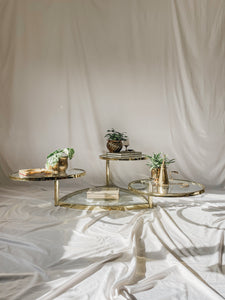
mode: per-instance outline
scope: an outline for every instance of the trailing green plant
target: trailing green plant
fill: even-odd
[[[163,162],[164,156],[161,152],[159,153],[153,153],[153,155],[151,156],[147,155],[148,159],[149,157],[150,163],[147,163],[147,165],[148,165],[150,169],[156,168],[160,168]],[[165,164],[168,165],[169,165],[175,162],[175,159],[168,159],[168,158],[165,154]]]
[[[116,131],[113,127],[111,130],[107,130],[107,134],[104,136],[108,139],[106,140],[110,140],[123,141],[127,140],[127,137],[126,132],[122,132],[122,133],[118,131]]]
[[[60,149],[56,150],[48,155],[47,158],[46,166],[52,166],[56,165],[59,161],[60,158],[64,156],[69,156],[67,157],[71,160],[75,152],[73,148],[63,148],[65,149]]]

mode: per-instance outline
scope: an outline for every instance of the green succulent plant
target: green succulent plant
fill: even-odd
[[[48,155],[46,165],[48,166],[52,166],[56,165],[59,161],[60,158],[64,156],[69,156],[67,157],[71,160],[75,152],[73,148],[63,148],[65,149],[60,149],[56,150]]]
[[[113,127],[111,130],[107,130],[107,134],[104,136],[108,139],[106,140],[110,140],[123,141],[127,140],[127,137],[126,132],[122,132],[122,133],[118,131],[116,131]]]
[[[150,169],[156,168],[160,168],[163,162],[164,156],[162,153],[163,152],[158,152],[160,153],[153,153],[153,155],[151,156],[147,155],[148,159],[149,157],[150,163],[147,163],[147,165],[148,165]],[[165,164],[167,165],[171,164],[175,162],[175,159],[168,159],[168,158],[165,154]]]

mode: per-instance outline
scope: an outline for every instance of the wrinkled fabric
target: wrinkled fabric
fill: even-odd
[[[26,300],[37,299],[43,300],[52,299],[86,299],[115,300],[136,299],[140,300],[155,299],[189,299],[225,299],[225,253],[224,248],[225,210],[225,191],[209,191],[199,196],[179,198],[154,198],[155,208],[132,211],[107,211],[99,210],[89,211],[54,207],[53,194],[53,185],[22,184],[0,189],[0,299],[22,299]],[[68,193],[73,187],[61,187],[61,193]]]
[[[225,186],[225,84],[225,0],[183,0],[139,0],[108,1],[96,0],[28,0],[0,0],[0,139],[0,180],[7,177],[9,172],[24,168],[44,167],[47,155],[56,149],[63,147],[73,147],[77,153],[69,165],[87,170],[86,181],[92,184],[101,185],[104,178],[105,166],[98,156],[106,150],[104,135],[112,127],[120,131],[126,131],[130,139],[130,148],[148,154],[155,152],[163,152],[177,160],[172,169],[178,171],[184,178],[197,181],[209,186]],[[112,163],[114,182],[127,186],[128,182],[150,174],[145,162]]]

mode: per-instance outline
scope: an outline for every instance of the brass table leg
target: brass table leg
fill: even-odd
[[[152,196],[148,196],[149,208],[152,208],[153,207],[152,200]]]
[[[106,160],[106,186],[109,186],[110,184],[110,161],[108,160]]]
[[[54,184],[54,194],[55,206],[58,206],[59,194],[59,183],[57,179],[55,179]]]

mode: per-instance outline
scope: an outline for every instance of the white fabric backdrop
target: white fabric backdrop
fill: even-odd
[[[185,178],[196,180],[207,185],[224,186],[225,182],[225,84],[225,68],[224,64],[225,52],[225,4],[224,0],[176,1],[147,1],[57,0],[0,0],[0,70],[1,90],[0,94],[1,116],[0,175],[3,180],[11,170],[28,167],[43,167],[48,153],[60,147],[69,146],[76,148],[76,156],[71,163],[71,167],[82,167],[89,173],[83,180],[92,184],[101,184],[104,180],[104,162],[98,159],[98,155],[106,150],[104,135],[107,129],[112,127],[128,133],[132,148],[148,153],[163,151],[176,159],[175,167]],[[128,163],[116,163],[112,165],[114,181],[126,186],[130,180],[149,175],[145,162]]]

